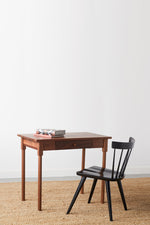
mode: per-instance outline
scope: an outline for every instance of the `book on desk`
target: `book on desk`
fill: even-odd
[[[37,129],[35,134],[34,135],[36,136],[49,138],[54,137],[64,137],[65,133],[65,130],[50,129]]]

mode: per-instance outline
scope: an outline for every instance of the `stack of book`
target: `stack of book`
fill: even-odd
[[[36,132],[36,136],[40,136],[51,137],[64,137],[65,134],[65,130],[61,130],[51,129],[37,129]]]

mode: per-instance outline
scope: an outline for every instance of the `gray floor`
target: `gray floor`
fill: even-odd
[[[78,176],[66,176],[64,177],[43,177],[42,180],[45,181],[58,181],[73,180],[78,180],[81,178]],[[18,182],[21,182],[21,178],[0,178],[0,183]],[[150,177],[150,174],[129,174],[131,175],[126,175],[126,178],[135,178],[146,177]],[[33,178],[35,177],[31,178],[26,178],[26,181],[37,181],[37,178]]]

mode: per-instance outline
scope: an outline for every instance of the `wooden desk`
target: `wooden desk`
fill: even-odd
[[[41,211],[42,193],[42,159],[43,151],[59,150],[72,149],[82,149],[82,165],[81,169],[84,169],[85,163],[85,149],[88,148],[102,148],[103,156],[102,163],[102,167],[105,168],[106,160],[106,156],[108,139],[111,139],[111,137],[96,134],[84,132],[79,132],[81,133],[68,133],[64,136],[66,137],[57,138],[53,138],[49,139],[41,137],[37,137],[32,134],[18,134],[19,137],[21,137],[22,160],[22,201],[25,201],[25,153],[26,147],[29,147],[34,149],[37,150],[38,160],[38,210]],[[101,189],[101,203],[104,203],[104,183],[102,180]],[[82,194],[83,192],[83,188],[81,192]]]

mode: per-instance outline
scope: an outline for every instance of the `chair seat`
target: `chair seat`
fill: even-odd
[[[104,180],[115,181],[120,180],[124,178],[124,176],[120,176],[119,172],[116,178],[116,176],[117,172],[115,171],[114,170],[113,177],[112,176],[112,170],[110,169],[105,168],[105,169],[101,167],[96,166],[92,166],[92,167],[87,168],[80,171],[77,171],[77,175],[85,177],[94,178]]]

